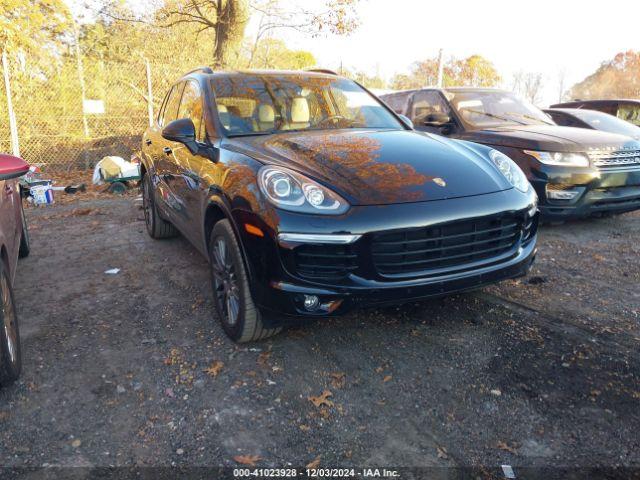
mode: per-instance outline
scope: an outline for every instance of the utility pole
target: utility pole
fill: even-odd
[[[443,86],[443,81],[444,55],[442,47],[439,51],[438,62],[438,72],[437,83],[437,87],[442,88]]]
[[[20,155],[19,141],[16,117],[13,107],[10,83],[10,77],[8,61],[6,51],[3,49],[2,56],[2,63],[4,75],[5,88],[7,100],[7,104],[9,120],[11,141],[12,152],[14,156],[19,157]]]
[[[153,99],[152,86],[151,69],[149,61],[146,57],[144,59],[146,67],[147,85],[147,96],[148,108],[149,122],[149,126],[153,126]]]
[[[76,59],[77,61],[77,67],[80,86],[81,90],[82,106],[82,113],[83,127],[85,139],[89,137],[89,130],[86,115],[84,110],[86,97],[86,88],[84,78],[84,71],[80,48],[79,39],[79,35],[75,18],[72,22],[73,27]]]

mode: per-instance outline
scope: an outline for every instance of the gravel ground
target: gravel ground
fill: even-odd
[[[528,467],[554,467],[545,478],[597,477],[590,469],[605,468],[610,478],[627,478],[634,473],[614,468],[640,468],[640,330],[639,213],[542,228],[537,263],[529,276],[477,292],[393,308],[361,311],[344,317],[291,328],[267,342],[238,346],[226,339],[213,313],[205,261],[183,238],[154,242],[147,236],[135,196],[115,197],[104,195],[28,211],[32,237],[32,256],[20,262],[16,290],[23,340],[24,371],[19,383],[0,389],[0,465],[5,467],[74,466],[236,466],[253,463],[260,467],[319,465],[323,467],[435,467],[427,478],[463,478],[460,468],[469,467],[481,478],[489,478],[505,463],[524,473]],[[115,276],[103,273],[110,268],[122,269]]]

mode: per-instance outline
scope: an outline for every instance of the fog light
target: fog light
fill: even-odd
[[[571,187],[559,184],[550,184],[546,186],[546,194],[548,199],[557,200],[573,200],[580,194],[580,190],[572,188]]]
[[[312,311],[317,309],[319,305],[319,300],[318,296],[314,295],[305,295],[304,298],[304,306],[306,310]]]
[[[547,192],[547,197],[551,199],[560,200],[571,200],[575,198],[579,193],[580,192],[570,191],[557,191],[551,190]]]

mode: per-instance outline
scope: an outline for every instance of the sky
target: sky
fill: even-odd
[[[511,88],[514,71],[541,72],[544,76],[544,88],[540,107],[558,101],[560,72],[564,72],[567,88],[594,72],[602,62],[613,58],[616,53],[632,49],[640,51],[640,37],[637,26],[640,15],[640,0],[579,1],[571,0],[537,0],[533,1],[465,0],[434,1],[420,0],[362,0],[359,9],[361,27],[349,37],[312,38],[291,30],[282,30],[277,34],[292,48],[308,50],[314,54],[320,66],[337,69],[342,61],[345,67],[373,74],[378,71],[387,79],[397,72],[406,72],[414,61],[437,56],[439,49],[443,48],[446,56],[465,57],[474,54],[480,54],[493,62],[503,78],[503,87]],[[301,5],[318,4],[322,0],[298,0]],[[248,29],[255,28],[255,21]]]

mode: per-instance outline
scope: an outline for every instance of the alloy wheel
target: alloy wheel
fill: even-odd
[[[6,275],[0,275],[0,289],[2,293],[2,309],[4,321],[4,331],[7,344],[7,348],[9,359],[12,364],[16,364],[18,360],[18,353],[17,348],[18,343],[15,311],[9,288],[8,281]]]
[[[214,240],[212,270],[216,299],[223,313],[224,320],[229,326],[233,326],[237,323],[240,310],[240,292],[236,270],[230,250],[226,240],[222,237],[218,237]]]

